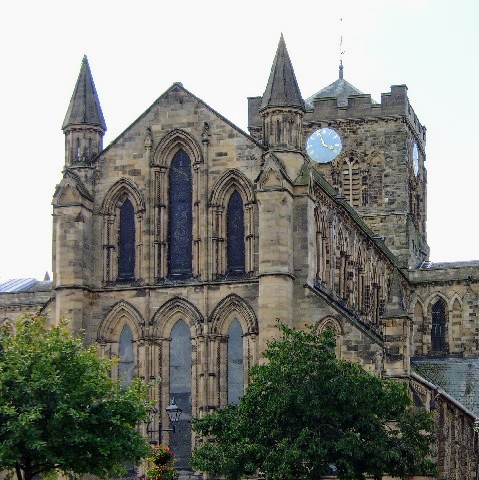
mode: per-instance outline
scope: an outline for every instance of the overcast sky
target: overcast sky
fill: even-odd
[[[343,34],[345,79],[376,100],[394,84],[407,84],[410,101],[421,122],[427,127],[428,215],[428,238],[433,262],[479,259],[478,224],[479,170],[478,123],[479,101],[478,90],[479,4],[476,0],[398,0],[272,1],[264,0],[216,1],[130,1],[84,0],[80,2],[19,0],[3,5],[0,27],[2,70],[0,77],[0,115],[2,142],[0,181],[0,281],[23,277],[42,278],[51,268],[51,199],[64,163],[64,138],[61,127],[80,68],[83,55],[87,54],[108,128],[104,143],[105,147],[176,81],[181,81],[185,87],[244,130],[247,126],[247,97],[263,94],[281,32],[283,32],[304,99],[338,78],[339,42]]]

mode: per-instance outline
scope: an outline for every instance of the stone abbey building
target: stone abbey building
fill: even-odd
[[[434,451],[440,479],[476,479],[478,474],[478,438],[473,427],[479,408],[479,262],[430,263],[426,232],[426,131],[409,102],[406,85],[395,85],[376,102],[345,81],[341,65],[338,80],[306,99],[302,97],[284,41],[281,37],[263,96],[248,98],[248,134],[240,129],[177,82],[166,91],[108,147],[102,146],[106,125],[87,59],[83,59],[80,73],[63,125],[65,140],[65,168],[53,197],[53,282],[11,282],[0,286],[0,323],[41,307],[55,321],[62,317],[70,318],[74,329],[85,329],[88,342],[97,342],[101,355],[120,357],[116,374],[127,382],[134,374],[157,382],[150,392],[158,410],[152,430],[168,424],[164,410],[173,396],[184,412],[174,435],[164,433],[162,439],[174,447],[184,476],[188,477],[188,457],[195,440],[188,420],[238,400],[247,386],[249,367],[259,361],[268,340],[277,335],[277,319],[299,329],[312,322],[319,331],[331,327],[337,335],[337,355],[360,363],[371,373],[408,382],[415,406],[433,410],[438,427]]]

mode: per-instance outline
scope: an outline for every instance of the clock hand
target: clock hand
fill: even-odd
[[[321,145],[324,147],[329,148],[329,147],[325,142],[322,136],[321,137],[321,133],[319,136],[321,140]]]

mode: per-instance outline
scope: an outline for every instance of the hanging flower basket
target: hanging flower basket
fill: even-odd
[[[151,465],[146,470],[146,475],[149,480],[177,480],[177,475],[175,467],[175,458],[168,446],[159,445],[153,448],[151,456],[147,458]]]

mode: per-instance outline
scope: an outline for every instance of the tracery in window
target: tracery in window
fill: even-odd
[[[168,256],[169,276],[175,278],[186,278],[192,275],[192,248],[193,244],[192,225],[192,183],[191,162],[187,153],[181,149],[175,155],[171,163],[169,174],[169,198],[168,231]]]
[[[231,275],[239,275],[245,273],[245,237],[244,214],[243,202],[241,196],[236,189],[232,194],[229,200],[227,210],[227,263],[228,273]]]
[[[243,394],[244,387],[243,374],[243,332],[239,322],[236,318],[231,324],[227,333],[228,338],[227,367],[227,381],[228,403],[231,404],[238,404]]]
[[[119,363],[118,368],[120,381],[124,387],[129,386],[133,380],[134,374],[134,359],[133,336],[132,332],[128,325],[125,324],[121,332],[119,340]]]
[[[135,217],[134,208],[130,200],[127,198],[121,207],[120,212],[118,243],[118,278],[120,281],[133,280],[135,276]]]

